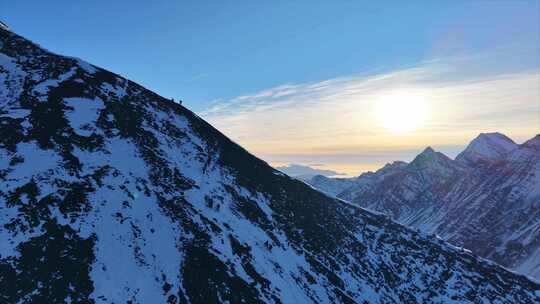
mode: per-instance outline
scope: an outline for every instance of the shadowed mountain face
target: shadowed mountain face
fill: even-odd
[[[55,55],[4,29],[0,31],[0,303],[309,303],[462,303],[467,302],[530,303],[540,301],[539,284],[443,242],[399,225],[386,218],[328,197],[273,169],[238,146],[184,107],[163,98],[126,79],[76,59]]]
[[[388,166],[374,173],[364,174],[357,178],[349,180],[345,188],[338,188],[345,184],[336,179],[320,181],[321,177],[307,181],[314,186],[333,195],[370,209],[390,215],[395,220],[430,233],[436,233],[454,244],[471,249],[474,253],[493,260],[505,266],[540,279],[540,135],[519,146],[507,137],[499,133],[480,134],[454,161],[428,147],[410,163],[399,166]],[[333,192],[327,189],[329,184],[339,184],[332,189],[340,189]]]

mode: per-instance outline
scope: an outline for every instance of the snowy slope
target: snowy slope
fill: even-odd
[[[404,227],[381,216],[328,197],[273,169],[241,148],[187,109],[159,96],[128,80],[77,59],[52,54],[13,33],[0,29],[0,302],[11,303],[394,303],[528,303],[540,301],[540,284],[429,236]]]
[[[6,25],[8,24],[6,24],[1,21],[0,22],[0,29],[7,30],[9,30],[9,27]]]
[[[356,180],[356,184],[340,192],[336,196],[372,210],[387,214],[397,221],[429,233],[435,233],[459,246],[463,246],[482,256],[493,260],[505,266],[540,279],[540,135],[518,146],[509,138],[499,133],[480,134],[454,161],[428,147],[408,165],[390,169],[386,167],[368,176],[361,176]],[[370,176],[382,176],[375,180]],[[312,183],[315,188],[319,185]]]

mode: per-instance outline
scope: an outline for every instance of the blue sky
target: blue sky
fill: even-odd
[[[533,83],[537,79],[540,60],[540,1],[376,1],[293,1],[230,1],[226,3],[211,1],[0,1],[0,18],[16,32],[55,52],[76,56],[125,76],[167,97],[181,98],[189,108],[200,113],[234,139],[264,158],[277,163],[288,163],[286,156],[274,158],[277,152],[267,147],[277,147],[295,161],[307,151],[337,150],[340,145],[328,143],[326,148],[308,146],[302,151],[270,142],[259,144],[262,134],[247,134],[246,130],[279,128],[279,125],[264,125],[231,115],[231,111],[219,111],[243,100],[252,101],[254,96],[290,85],[300,85],[305,96],[307,87],[329,81],[343,86],[343,79],[357,79],[354,88],[365,87],[364,81],[383,75],[405,74],[393,82],[383,84],[392,89],[404,86],[411,69],[419,68],[432,74],[414,78],[441,87],[450,82],[453,88],[465,89],[464,82],[484,83],[483,88],[467,87],[468,92],[480,90],[502,76],[516,93],[524,85],[529,92],[512,111],[538,110],[535,92],[540,91]],[[460,123],[454,139],[432,134],[424,141],[410,139],[419,133],[389,135],[388,141],[400,142],[399,148],[409,151],[421,150],[426,142],[436,146],[463,146],[472,135],[481,131],[477,124],[474,129],[464,133],[465,124]],[[514,127],[517,117],[510,123],[493,120],[501,129],[521,140],[540,128],[531,117],[525,129]],[[382,144],[377,146],[359,146],[355,149],[378,151],[397,148]],[[283,134],[293,140],[308,142],[309,135]],[[256,99],[258,105],[272,104],[275,96],[267,100]],[[501,114],[510,103],[501,101],[499,105]],[[296,94],[293,98],[282,104],[296,104]],[[408,152],[398,157],[411,158],[414,152]],[[227,127],[232,120],[237,121],[234,128]],[[460,92],[461,99],[473,98]],[[358,132],[367,132],[368,126],[363,126]],[[339,107],[342,96],[334,101]],[[473,97],[486,100],[486,95]],[[386,90],[377,88],[378,95]],[[456,119],[447,123],[457,124]]]
[[[539,1],[419,1],[398,5],[396,1],[381,1],[376,4],[363,1],[293,1],[258,2],[254,1],[233,1],[217,4],[213,1],[11,1],[1,0],[0,17],[17,32],[54,51],[79,57],[117,72],[143,84],[164,95],[182,98],[196,111],[204,109],[214,99],[225,99],[285,83],[315,81],[346,75],[393,69],[436,57],[483,51],[502,46],[523,49],[524,44],[539,51]],[[540,65],[537,58],[514,58],[514,65]]]

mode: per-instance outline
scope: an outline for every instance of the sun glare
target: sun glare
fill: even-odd
[[[387,129],[394,134],[404,134],[418,129],[425,123],[427,116],[427,103],[425,98],[422,94],[410,92],[394,92],[384,96],[376,101],[375,106],[375,119],[377,124]]]

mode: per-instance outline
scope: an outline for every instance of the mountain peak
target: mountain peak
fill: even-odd
[[[488,132],[486,133],[480,133],[477,137],[477,139],[488,140],[500,140],[513,143],[515,142],[507,136],[499,132]]]
[[[434,162],[438,160],[444,160],[448,159],[448,157],[442,153],[440,152],[435,151],[432,147],[428,146],[421,153],[417,155],[413,161],[410,163],[412,164],[416,162],[426,162],[426,161],[430,162]]]
[[[417,172],[422,172],[430,174],[434,174],[437,176],[447,176],[457,167],[452,163],[455,162],[444,154],[436,151],[432,147],[427,147],[419,154],[415,158],[408,166],[408,169]]]
[[[434,149],[430,146],[429,146],[425,148],[421,154],[428,155],[430,155],[436,153]]]
[[[518,145],[511,139],[502,133],[496,132],[491,133],[481,133],[468,145],[466,149],[457,156],[456,160],[463,163],[473,164],[479,162],[487,162],[499,159],[505,155],[510,151],[518,147]]]

